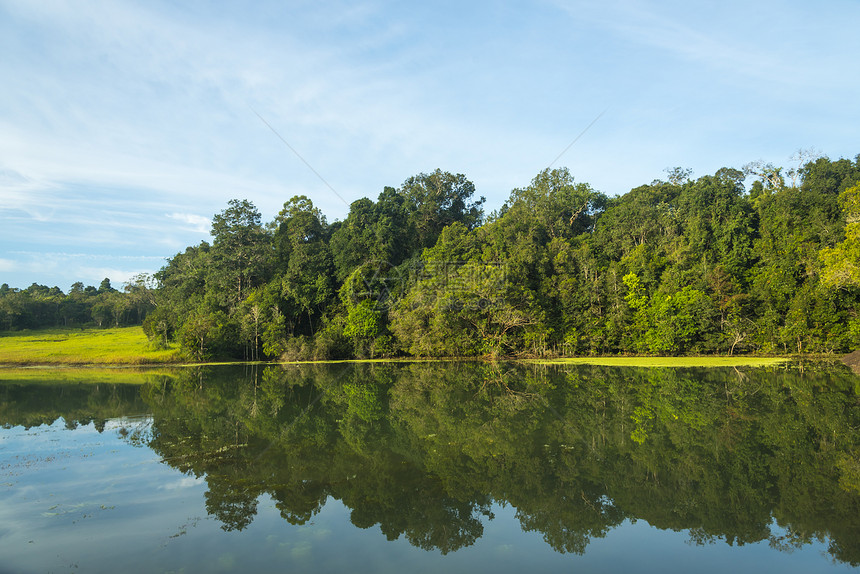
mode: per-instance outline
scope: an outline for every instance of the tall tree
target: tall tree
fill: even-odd
[[[214,284],[209,290],[212,294],[220,290],[227,296],[220,302],[229,308],[234,307],[240,302],[250,289],[268,280],[272,262],[272,254],[270,237],[261,224],[260,213],[251,201],[234,199],[228,202],[228,208],[213,217],[211,232],[213,239],[212,251],[213,267],[208,280]]]
[[[443,228],[451,223],[460,222],[470,230],[482,222],[484,197],[474,200],[472,198],[475,192],[474,184],[461,174],[453,174],[436,169],[433,173],[423,173],[409,178],[401,185],[400,192],[404,197],[411,214],[410,218],[415,227],[417,248],[426,248],[434,245]]]
[[[311,336],[314,332],[315,317],[321,314],[326,304],[334,295],[332,283],[333,270],[330,251],[326,243],[325,220],[320,211],[314,207],[312,201],[304,196],[296,196],[286,203],[276,220],[279,224],[275,236],[282,272],[281,281],[282,295],[291,301],[293,305],[307,320],[305,324],[307,334]]]

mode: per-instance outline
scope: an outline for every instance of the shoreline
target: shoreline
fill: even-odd
[[[342,359],[287,361],[215,361],[193,362],[184,361],[170,362],[82,362],[56,361],[0,362],[0,371],[18,369],[25,370],[78,369],[134,369],[149,370],[161,368],[166,369],[177,369],[220,366],[271,366],[351,364],[446,363],[480,362],[485,363],[516,363],[539,366],[588,365],[594,366],[669,367],[687,368],[708,367],[770,366],[798,361],[840,361],[841,357],[834,355],[820,355],[731,355],[658,356],[640,355],[618,355],[542,358],[509,356],[497,357],[406,357],[363,359]]]
[[[180,358],[176,348],[154,349],[140,326],[85,330],[61,329],[40,330],[14,333],[0,333],[0,373],[11,369],[26,370],[76,369],[179,369],[209,366],[272,365],[376,364],[455,362],[518,363],[537,366],[560,365],[583,365],[685,368],[772,366],[795,361],[842,360],[843,356],[834,354],[786,355],[751,354],[747,355],[685,355],[675,356],[619,355],[559,357],[512,356],[442,357],[402,357],[363,359],[341,359],[286,361],[251,361],[223,360],[191,361]]]

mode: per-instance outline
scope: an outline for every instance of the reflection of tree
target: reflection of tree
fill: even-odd
[[[154,414],[149,444],[169,465],[207,480],[206,506],[226,530],[243,529],[253,520],[259,495],[270,494],[284,519],[296,525],[308,522],[331,497],[344,503],[358,528],[377,527],[389,540],[404,537],[417,547],[450,552],[474,543],[481,536],[493,502],[512,505],[523,528],[541,533],[548,544],[559,552],[584,552],[590,540],[603,535],[626,519],[641,519],[661,529],[688,530],[691,542],[743,544],[762,541],[785,551],[824,539],[834,560],[860,565],[860,493],[857,489],[860,415],[854,376],[840,368],[748,370],[557,368],[433,363],[237,368],[190,371],[142,388],[140,394]],[[36,420],[51,400],[36,393],[42,405],[4,388],[3,412],[22,420]],[[77,405],[92,401],[97,414],[99,399],[113,396],[105,387]]]
[[[257,510],[257,499],[260,494],[259,490],[249,488],[249,485],[244,484],[244,473],[238,473],[235,468],[224,472],[215,473],[208,478],[208,490],[205,494],[205,505],[208,513],[215,516],[222,524],[222,529],[226,531],[241,530],[248,526],[252,522]]]
[[[404,536],[415,546],[449,552],[479,539],[492,500],[514,505],[523,529],[539,531],[557,551],[583,553],[590,539],[600,537],[627,518],[641,518],[662,529],[689,529],[691,540],[702,543],[721,539],[736,545],[768,539],[774,547],[787,549],[829,536],[832,555],[850,563],[857,562],[858,494],[841,487],[838,462],[856,445],[857,405],[845,376],[834,370],[825,386],[798,371],[756,371],[580,368],[567,370],[506,368],[476,364],[341,366],[338,371],[317,367],[265,370],[260,377],[208,378],[204,385],[178,383],[160,408],[180,408],[182,425],[199,424],[198,434],[215,443],[173,440],[170,449],[180,453],[180,469],[207,475],[211,490],[206,499],[228,501],[215,514],[229,527],[243,527],[253,514],[256,493],[269,492],[283,517],[293,523],[305,523],[333,496],[352,509],[352,522],[363,529],[377,524],[389,540]],[[773,517],[792,533],[779,539],[770,533]],[[235,459],[224,459],[228,445],[232,455],[246,461],[239,472]]]
[[[306,484],[301,482],[275,487],[271,494],[282,517],[292,525],[303,525],[309,520],[322,508],[328,496],[327,485],[323,483],[312,482]]]
[[[403,535],[414,545],[425,550],[438,549],[444,554],[472,544],[483,534],[483,525],[479,516],[490,516],[489,500],[476,492],[470,497],[457,498],[445,489],[439,478],[420,469],[397,455],[389,454],[376,459],[385,466],[381,468],[375,465],[361,476],[361,480],[352,480],[336,493],[342,497],[342,502],[352,509],[351,519],[353,524],[361,528],[369,528],[378,524],[383,534],[391,541]]]
[[[65,382],[61,383],[40,382],[36,384],[4,382],[0,385],[0,425],[9,426],[21,426],[28,428],[45,424],[51,424],[60,418],[64,418],[67,428],[73,429],[80,425],[88,425],[91,421],[98,431],[102,432],[108,419],[145,414],[149,408],[141,399],[137,386]]]
[[[583,492],[571,492],[566,496],[560,496],[550,501],[555,505],[540,507],[531,507],[527,510],[519,510],[517,516],[524,530],[542,532],[545,540],[555,551],[583,554],[591,538],[603,538],[611,528],[621,523],[625,514],[602,495],[587,495]]]

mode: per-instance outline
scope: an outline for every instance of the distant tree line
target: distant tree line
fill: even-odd
[[[527,187],[514,189],[502,207],[486,216],[473,184],[464,176],[438,170],[408,178],[399,188],[385,187],[375,202],[365,197],[352,203],[346,219],[330,223],[305,195],[291,198],[272,222],[263,223],[256,207],[248,200],[233,200],[212,220],[212,238],[175,255],[154,276],[154,286],[141,279],[133,293],[147,296],[147,305],[94,317],[94,304],[88,316],[100,325],[140,320],[153,342],[180,345],[190,358],[293,359],[406,356],[465,356],[611,354],[843,353],[860,345],[860,154],[853,160],[817,157],[788,170],[759,162],[693,179],[689,170],[671,169],[665,181],[658,180],[611,198],[574,179],[567,169],[544,169]],[[70,321],[56,308],[48,321]],[[2,328],[16,328],[15,320],[6,318]],[[0,295],[2,309],[11,290]]]
[[[115,289],[108,278],[104,279],[98,288],[77,282],[72,285],[68,293],[64,293],[59,287],[49,287],[34,283],[26,289],[11,288],[5,283],[0,286],[0,330],[11,331],[57,327],[82,327],[86,326],[105,327],[137,325],[141,324],[149,311],[155,307],[154,283],[151,277],[144,274],[135,277],[123,286],[123,290]]]

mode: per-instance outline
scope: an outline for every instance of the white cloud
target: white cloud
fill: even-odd
[[[180,213],[173,213],[169,214],[166,214],[166,217],[187,224],[191,230],[202,233],[208,233],[211,228],[211,220],[208,218],[194,214]]]

